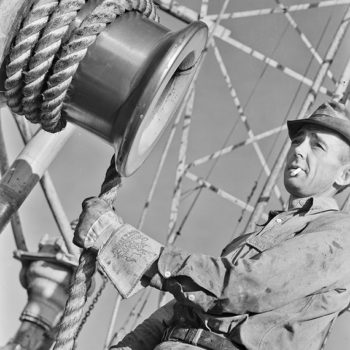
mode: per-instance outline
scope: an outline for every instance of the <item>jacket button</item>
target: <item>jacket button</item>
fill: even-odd
[[[282,219],[278,218],[277,220],[276,218],[276,223],[282,223]]]
[[[190,294],[188,298],[190,301],[194,301],[195,300],[195,296],[192,294]]]
[[[170,271],[166,271],[164,274],[165,278],[169,278],[171,276],[171,272]]]

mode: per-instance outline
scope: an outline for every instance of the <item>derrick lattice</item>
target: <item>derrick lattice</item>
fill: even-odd
[[[125,209],[133,218],[137,209],[140,213],[139,218],[135,219],[135,226],[154,235],[162,231],[158,238],[168,244],[176,243],[197,251],[202,250],[198,242],[213,241],[211,248],[204,247],[209,254],[218,255],[223,244],[265,219],[267,211],[271,208],[283,209],[287,197],[278,179],[288,145],[285,123],[287,119],[301,118],[312,109],[314,104],[332,98],[348,103],[350,70],[349,33],[348,29],[350,0],[332,0],[313,2],[268,1],[250,6],[244,2],[205,0],[193,2],[181,1],[157,0],[161,22],[169,17],[178,25],[202,19],[210,28],[210,39],[199,71],[177,115],[165,141],[160,145],[152,164],[159,162],[150,172],[142,172],[142,180],[150,182],[150,192],[145,194],[144,188],[135,184],[136,189],[143,193],[144,205]],[[107,348],[111,340],[130,330],[152,308],[158,304],[158,296],[147,290],[135,299],[122,304],[117,297],[114,310],[107,324],[101,325],[102,321],[89,317],[93,326],[101,328],[99,336]],[[26,99],[38,99],[36,88],[30,93],[28,89],[9,82],[10,91],[23,90],[24,102],[21,108],[26,109]],[[42,67],[31,61],[30,70],[25,84],[33,84],[36,78],[34,71]],[[68,219],[61,213],[58,220],[61,233],[67,232]],[[109,299],[102,295],[100,303],[104,308],[112,309]],[[171,188],[165,200],[159,192],[164,192],[164,187]],[[37,107],[28,119],[36,120]],[[45,1],[45,11],[54,11],[48,8],[50,2]],[[349,200],[342,198],[345,207],[349,207]],[[66,29],[55,27],[57,35]],[[59,210],[51,205],[56,216]],[[30,141],[31,131],[24,140]],[[142,202],[139,195],[134,202]],[[19,125],[23,134],[25,126]],[[165,302],[163,295],[159,302]]]

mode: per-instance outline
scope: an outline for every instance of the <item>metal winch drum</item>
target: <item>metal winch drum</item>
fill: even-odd
[[[171,32],[163,26],[146,18],[137,12],[128,12],[118,18],[101,33],[94,44],[90,47],[86,56],[80,64],[71,84],[67,99],[64,105],[64,114],[67,120],[84,128],[99,136],[114,146],[116,153],[116,167],[123,176],[129,176],[143,163],[176,111],[189,87],[207,40],[207,26],[201,22],[194,22],[178,32]]]

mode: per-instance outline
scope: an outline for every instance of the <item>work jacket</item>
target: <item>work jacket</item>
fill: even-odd
[[[334,199],[317,197],[294,201],[290,210],[278,213],[264,226],[255,232],[241,236],[231,242],[223,251],[221,257],[217,258],[199,254],[192,254],[173,246],[165,247],[128,225],[121,228],[121,233],[110,238],[98,254],[98,262],[120,293],[125,297],[147,284],[173,294],[175,300],[158,311],[119,344],[116,348],[138,350],[152,350],[160,341],[164,329],[169,326],[204,328],[227,337],[239,348],[250,350],[315,350],[320,348],[333,320],[348,306],[350,299],[350,215],[340,211]]]

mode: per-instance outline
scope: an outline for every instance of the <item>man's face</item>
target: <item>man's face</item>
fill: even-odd
[[[344,166],[344,159],[348,159],[349,149],[349,145],[336,134],[329,130],[321,127],[311,125],[307,125],[300,130],[292,140],[291,146],[287,156],[286,166],[284,172],[284,183],[288,192],[295,197],[307,197],[317,195],[334,195],[334,185]]]

